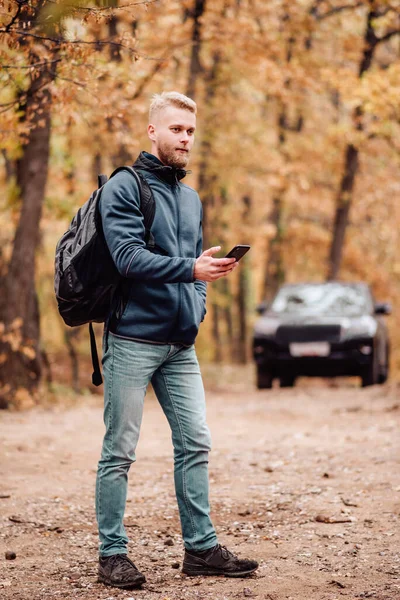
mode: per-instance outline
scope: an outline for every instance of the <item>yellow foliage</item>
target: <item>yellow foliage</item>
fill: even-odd
[[[36,357],[36,353],[34,349],[31,347],[27,346],[23,346],[20,348],[20,352],[30,360],[32,360]]]
[[[187,182],[195,188],[203,180],[202,194],[210,237],[228,249],[235,243],[251,243],[249,311],[260,298],[271,242],[279,236],[284,270],[288,281],[325,279],[338,191],[342,179],[346,145],[351,144],[359,150],[359,166],[354,189],[341,197],[352,203],[340,277],[366,280],[372,284],[377,295],[400,303],[400,268],[398,258],[400,219],[400,144],[400,58],[397,51],[398,35],[378,44],[370,67],[359,77],[360,66],[366,45],[365,32],[370,2],[344,3],[314,2],[314,13],[308,0],[262,2],[208,1],[200,21],[199,68],[195,84],[198,118],[197,143]],[[57,77],[48,87],[52,97],[52,129],[49,176],[37,268],[44,346],[54,355],[64,349],[64,328],[55,306],[52,280],[55,243],[65,230],[69,219],[95,187],[95,166],[108,174],[122,161],[132,163],[138,151],[149,146],[146,133],[148,103],[152,94],[168,88],[186,91],[193,55],[193,0],[142,3],[123,1],[116,10],[82,0],[46,2],[37,31],[47,32],[49,23],[61,40],[59,45],[24,37],[10,30],[0,51],[0,103],[11,107],[1,113],[0,141],[10,161],[20,156],[31,125],[24,121],[21,107],[14,101],[40,71],[33,64],[56,60]],[[11,248],[15,228],[12,216],[18,212],[17,191],[9,181],[9,201],[1,204],[0,223],[1,247]],[[380,39],[398,25],[398,6],[381,0],[373,3],[378,15],[372,26]],[[0,336],[33,360],[34,350],[21,340],[22,319],[17,319],[7,331],[0,322]],[[212,345],[212,322],[207,318],[198,341],[206,356]],[[209,304],[229,307],[229,296],[209,285]],[[395,362],[400,364],[400,339],[398,317],[392,316]],[[273,222],[273,207],[278,197],[283,205],[280,223]],[[2,15],[3,26],[10,22],[19,4],[9,3],[10,12]],[[251,206],[244,215],[242,198],[251,197]],[[110,16],[116,17],[117,25],[111,41]],[[36,11],[38,0],[32,0],[24,10]],[[230,291],[237,289],[233,279]]]

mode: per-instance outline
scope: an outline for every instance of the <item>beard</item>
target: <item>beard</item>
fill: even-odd
[[[158,155],[160,159],[163,164],[171,167],[184,169],[189,161],[189,151],[183,154],[179,153],[173,148],[167,145],[160,144],[157,148]]]

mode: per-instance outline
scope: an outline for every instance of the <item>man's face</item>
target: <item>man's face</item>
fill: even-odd
[[[152,153],[160,159],[163,164],[177,168],[185,168],[189,161],[190,154],[194,141],[194,134],[196,126],[196,115],[188,110],[177,108],[173,106],[167,106],[156,114],[153,122],[148,125],[148,133],[149,137],[152,142]]]

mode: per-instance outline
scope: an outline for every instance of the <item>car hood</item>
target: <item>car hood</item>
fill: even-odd
[[[254,328],[255,334],[270,336],[274,336],[279,327],[292,327],[294,328],[312,326],[330,327],[335,326],[340,328],[339,339],[344,339],[354,337],[374,337],[377,326],[376,319],[371,315],[366,314],[354,316],[336,315],[332,316],[326,315],[294,314],[279,314],[269,311],[261,316],[256,322]]]

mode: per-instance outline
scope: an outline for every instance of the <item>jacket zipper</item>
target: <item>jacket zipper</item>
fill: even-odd
[[[180,191],[179,182],[176,177],[175,185],[171,186],[175,199],[176,203],[177,215],[177,234],[179,254],[181,256],[182,252],[180,236],[180,222],[179,199]],[[173,343],[169,341],[174,338],[174,333],[179,326],[181,307],[182,300],[181,296],[182,296],[181,284],[182,283],[178,282],[178,308],[175,320],[167,340],[167,343]]]
[[[179,256],[182,256],[182,251],[180,233],[180,184],[175,173],[176,185],[176,192],[178,223],[177,232],[178,240]],[[177,323],[178,328],[180,323],[180,318],[182,299],[182,285],[179,281],[178,285],[178,289],[179,299],[178,304]]]

